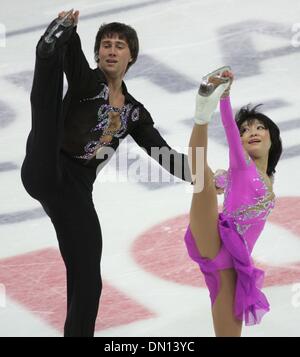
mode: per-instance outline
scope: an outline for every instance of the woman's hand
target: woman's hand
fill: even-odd
[[[230,78],[230,83],[227,89],[226,89],[221,97],[222,98],[224,98],[230,95],[230,91],[232,83],[234,79],[234,75],[233,75],[232,71],[225,71],[222,75],[222,77],[229,78]]]
[[[227,185],[228,175],[227,171],[222,169],[218,169],[214,174],[214,181],[217,194],[223,194]]]
[[[219,85],[220,83],[224,83],[222,80],[222,78],[230,78],[230,83],[228,87],[224,92],[221,97],[222,98],[229,96],[230,92],[231,85],[233,81],[234,77],[232,71],[227,71],[229,70],[225,71],[224,71],[221,76],[218,75],[209,77],[208,81],[209,83],[213,83],[215,85]]]

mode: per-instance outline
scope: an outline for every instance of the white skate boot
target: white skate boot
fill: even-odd
[[[203,125],[209,123],[221,97],[225,90],[229,87],[231,83],[231,79],[228,77],[222,77],[223,73],[232,69],[228,66],[224,66],[204,76],[200,85],[196,98],[195,123],[199,125]]]

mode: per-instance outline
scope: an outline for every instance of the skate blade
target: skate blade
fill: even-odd
[[[202,80],[207,80],[211,77],[215,77],[222,78],[222,74],[226,71],[231,71],[231,67],[229,66],[223,66],[211,72],[203,77],[202,76]],[[228,78],[223,78],[225,81],[225,83],[230,79]]]
[[[70,9],[62,18],[58,17],[55,21],[56,21],[56,23],[49,32],[45,38],[46,43],[51,43],[54,41],[53,36],[53,35],[57,30],[60,27],[58,26],[68,27],[72,25],[73,24],[73,20],[69,19],[69,16],[73,13],[73,9]]]
[[[74,9],[72,9],[68,11],[62,18],[58,18],[57,20],[57,24],[60,25],[62,25],[66,27],[70,26],[73,22],[73,20],[69,19],[69,17],[72,13],[73,14]]]

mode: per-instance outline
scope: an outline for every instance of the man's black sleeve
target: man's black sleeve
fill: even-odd
[[[173,175],[181,179],[186,181],[191,182],[191,177],[188,163],[188,159],[187,155],[178,152],[170,147],[167,143],[162,137],[158,130],[154,127],[154,123],[148,111],[143,107],[141,116],[136,127],[131,134],[131,135],[138,145],[144,149],[145,149],[149,156],[156,160],[160,165]]]

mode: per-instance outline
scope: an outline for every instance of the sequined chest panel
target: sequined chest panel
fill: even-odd
[[[232,186],[232,173],[229,169],[228,176],[228,183],[226,187],[223,213],[228,217],[233,219],[237,230],[240,235],[244,235],[247,230],[254,224],[260,223],[264,223],[274,206],[274,194],[267,186],[261,174],[256,170],[255,174],[250,176],[245,184],[250,185],[250,190],[248,191],[248,197],[243,197],[243,192],[240,193],[241,203],[235,210],[229,210],[227,206],[231,194],[231,190],[235,190]],[[252,195],[249,195],[250,191]]]
[[[99,149],[104,146],[111,146],[115,140],[126,136],[128,128],[129,121],[134,122],[140,119],[140,109],[138,106],[131,103],[125,103],[122,108],[113,107],[108,103],[109,99],[109,90],[107,85],[103,85],[102,91],[97,95],[91,98],[85,98],[80,101],[82,102],[99,101],[99,106],[96,114],[95,125],[90,130],[91,137],[98,139],[89,140],[84,147],[84,154],[75,157],[89,160],[94,157]]]

